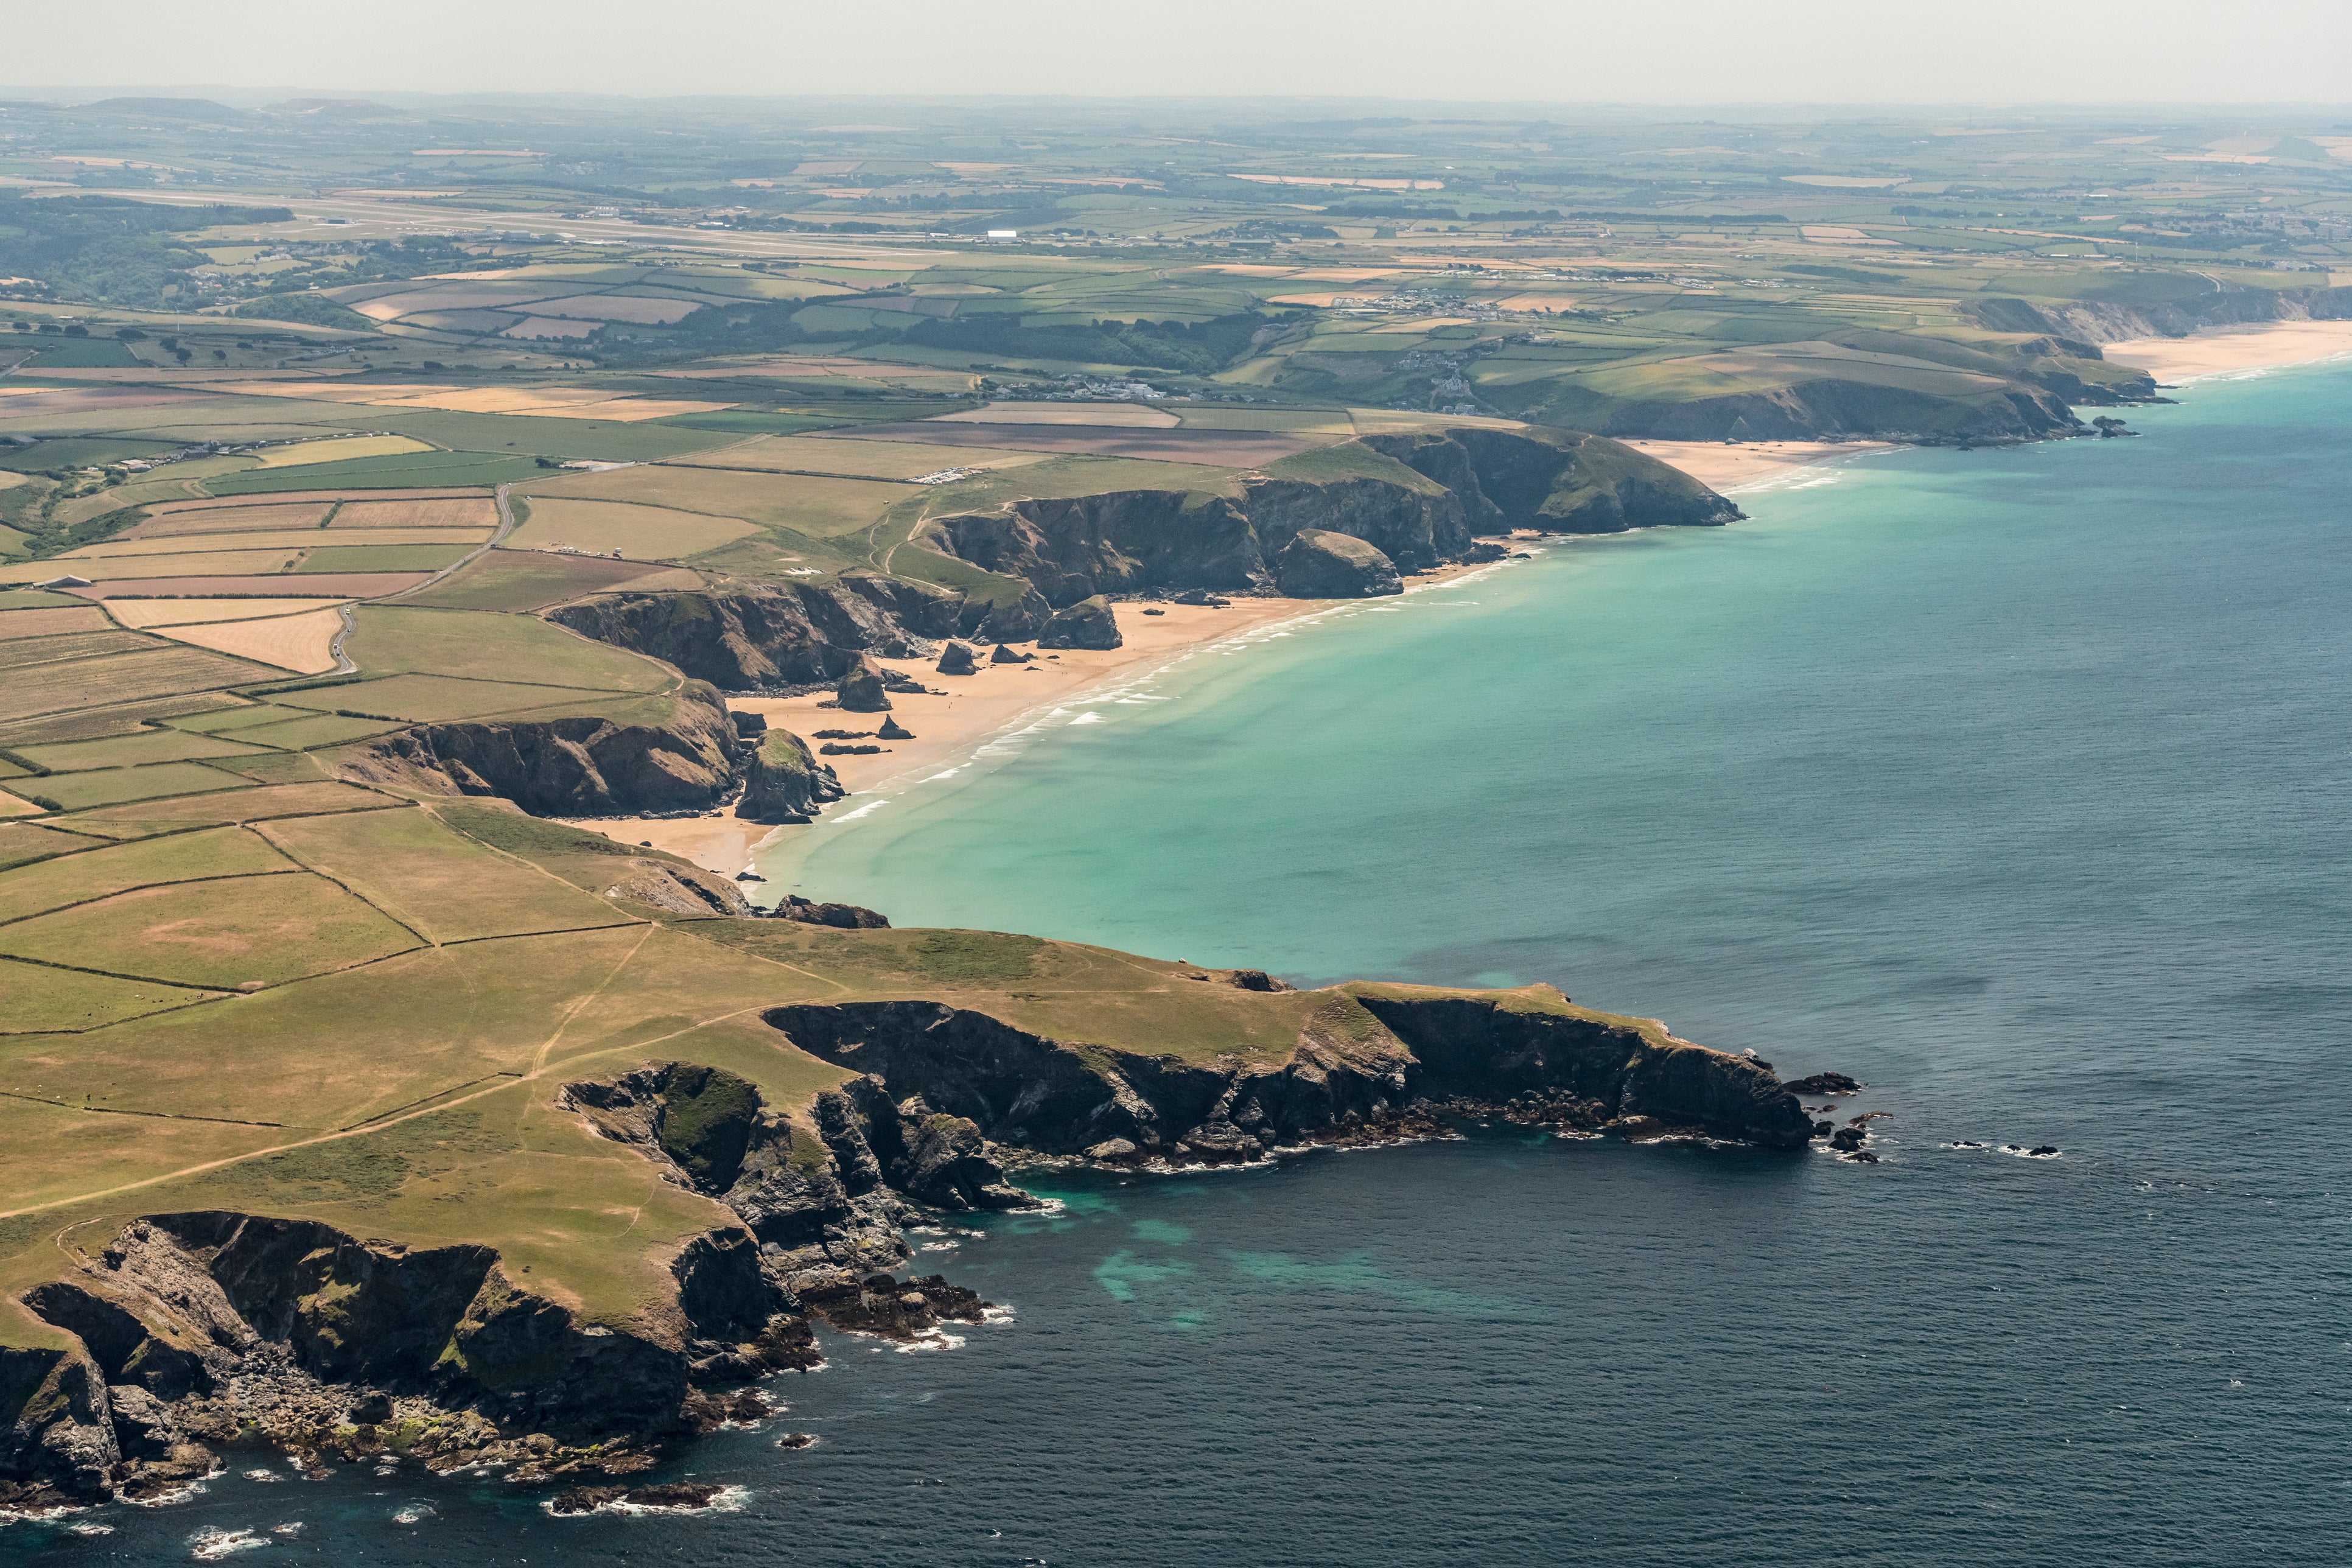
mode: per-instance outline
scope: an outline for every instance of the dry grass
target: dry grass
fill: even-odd
[[[104,613],[93,606],[60,608],[38,608],[0,612],[0,641],[100,630],[105,627]]]
[[[183,576],[205,576],[216,574],[253,575],[273,574],[293,562],[302,552],[297,547],[281,547],[255,551],[184,551],[154,555],[111,557],[68,554],[46,563],[15,570],[26,574],[24,580],[38,580],[66,571],[96,582],[166,573]]]
[[[97,700],[126,704],[146,698],[216,689],[265,679],[271,671],[193,647],[121,653],[17,671],[0,689],[0,720],[11,720],[89,708]]]
[[[496,504],[488,496],[350,502],[341,507],[329,524],[330,530],[397,528],[493,528],[497,521]]]
[[[154,513],[121,537],[127,539],[154,539],[197,533],[314,528],[327,513],[329,503],[282,505],[173,507],[172,510]]]
[[[713,451],[666,459],[666,466],[786,471],[893,479],[911,479],[953,467],[1007,468],[1044,461],[1045,453],[1002,448],[936,445],[915,440],[887,442],[853,441],[814,437],[762,437]]]
[[[111,601],[117,597],[176,598],[234,596],[283,596],[291,586],[310,590],[316,597],[372,598],[395,593],[422,584],[431,574],[413,571],[302,574],[297,577],[284,574],[156,577],[110,580],[81,592],[82,595]]]
[[[1126,403],[1001,402],[982,408],[946,415],[924,423],[974,423],[1143,427],[1174,427],[1180,423],[1177,414],[1144,404]]]
[[[917,492],[893,482],[725,470],[641,466],[567,479],[534,488],[534,505],[540,496],[626,501],[786,526],[810,537],[829,537],[855,531],[878,521],[891,505]]]
[[[506,547],[516,550],[542,550],[560,545],[604,556],[616,550],[625,558],[646,561],[678,560],[710,551],[761,531],[753,524],[734,519],[635,504],[550,499],[531,502],[530,520],[509,536]]]
[[[337,667],[331,646],[343,623],[341,613],[333,608],[322,608],[298,615],[164,628],[161,633],[176,640],[303,674],[323,673]]]

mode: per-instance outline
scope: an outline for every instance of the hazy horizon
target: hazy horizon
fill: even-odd
[[[2129,12],[2065,11],[2021,0],[1986,0],[1965,12],[1904,15],[1844,0],[1801,0],[1767,14],[1736,0],[1694,0],[1672,13],[1629,14],[1623,7],[1495,0],[1458,21],[1394,0],[1198,1],[1180,14],[1067,0],[1003,0],[989,8],[909,0],[883,19],[805,5],[679,0],[656,13],[612,0],[353,1],[322,26],[315,8],[281,0],[226,0],[191,28],[186,9],[154,0],[97,0],[70,11],[12,18],[7,76],[24,87],[78,97],[125,77],[122,60],[146,40],[168,47],[180,92],[468,95],[573,93],[654,98],[911,97],[1241,98],[1570,107],[2182,108],[2325,107],[2352,102],[2352,7],[2285,0],[2263,8],[2261,31],[2231,28],[2211,5],[2165,0]]]

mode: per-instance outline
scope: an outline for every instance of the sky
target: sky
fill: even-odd
[[[638,95],[1297,96],[1574,104],[1750,104],[2352,103],[2352,2],[2147,0],[2132,5],[2035,0],[86,0],[39,5],[26,0],[0,21],[0,79],[15,89],[199,87],[318,92],[582,91]]]

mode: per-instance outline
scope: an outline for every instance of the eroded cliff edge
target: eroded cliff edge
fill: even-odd
[[[1016,1173],[1040,1159],[1164,1168],[1262,1161],[1284,1151],[1446,1136],[1448,1117],[1496,1116],[1580,1133],[1701,1138],[1796,1150],[1812,1135],[1810,1119],[1765,1063],[1679,1040],[1656,1025],[1577,1009],[1548,986],[1493,994],[1362,984],[1297,994],[1254,972],[1202,972],[1188,982],[1264,994],[1302,1021],[1286,1048],[1204,1058],[1056,1039],[975,1006],[923,997],[775,1006],[763,1015],[778,1043],[845,1070],[836,1083],[797,1103],[773,1103],[748,1079],[710,1065],[673,1058],[553,1086],[552,1100],[597,1136],[634,1146],[667,1183],[711,1200],[718,1221],[672,1249],[668,1294],[623,1323],[585,1321],[486,1246],[412,1247],[360,1238],[314,1220],[215,1210],[143,1215],[21,1301],[75,1348],[0,1350],[0,1505],[32,1508],[163,1495],[217,1468],[224,1447],[266,1444],[305,1468],[396,1454],[440,1469],[504,1468],[516,1479],[552,1486],[629,1476],[655,1464],[666,1445],[767,1408],[746,1384],[817,1361],[812,1319],[906,1338],[981,1305],[942,1280],[900,1283],[887,1274],[910,1257],[904,1230],[938,1214],[1026,1205]]]

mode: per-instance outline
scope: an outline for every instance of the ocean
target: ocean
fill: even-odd
[[[764,868],[779,886],[880,908],[897,922],[1015,929],[1317,982],[1352,974],[1483,985],[1551,981],[1591,1005],[1664,1018],[1685,1037],[1865,1079],[1882,1162],[1544,1139],[1496,1126],[1456,1143],[1300,1157],[1275,1170],[1195,1177],[1057,1176],[1054,1215],[995,1216],[939,1237],[919,1261],[1014,1309],[952,1350],[904,1352],[835,1335],[827,1370],[775,1383],[785,1414],[702,1444],[676,1470],[742,1487],[728,1511],[698,1518],[556,1520],[499,1483],[347,1472],[320,1484],[221,1477],[188,1503],[0,1530],[0,1557],[46,1563],[182,1561],[216,1531],[256,1530],[268,1556],[383,1563],[1198,1564],[2241,1564],[2352,1562],[2352,828],[2350,366],[2196,384],[2179,406],[2134,412],[2141,439],[1882,454],[1744,497],[1748,523],[1548,544],[1536,559],[1196,654],[901,795],[845,804]]]

